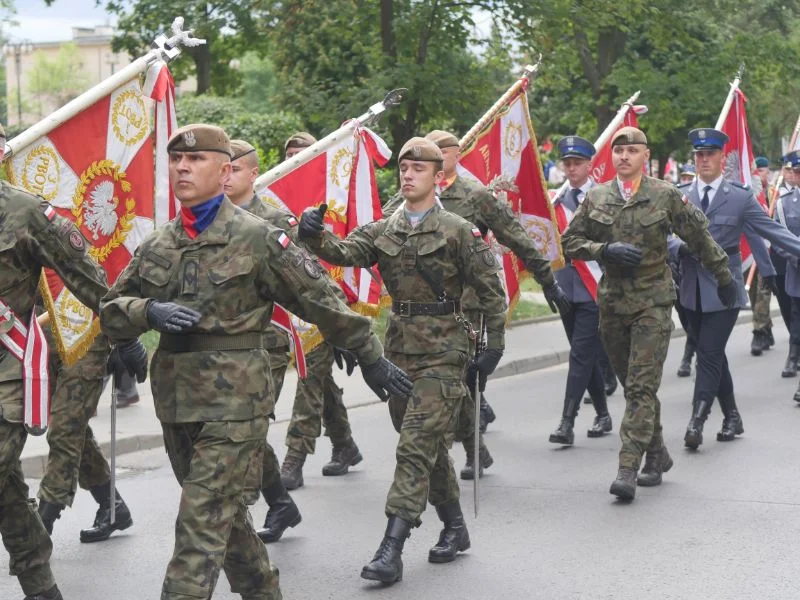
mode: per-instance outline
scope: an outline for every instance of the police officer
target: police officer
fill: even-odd
[[[382,356],[382,345],[370,331],[370,321],[348,310],[338,298],[318,262],[294,244],[285,232],[237,207],[222,192],[230,173],[231,146],[222,128],[196,123],[177,130],[168,142],[170,183],[181,205],[180,215],[145,238],[131,261],[103,301],[100,323],[107,334],[118,337],[138,335],[152,328],[161,332],[158,350],[153,359],[151,381],[157,416],[162,424],[166,449],[182,492],[175,532],[176,542],[162,588],[162,600],[211,597],[222,567],[234,592],[248,599],[281,599],[278,575],[253,527],[247,507],[256,500],[261,481],[263,445],[274,404],[268,354],[263,334],[270,322],[274,302],[278,302],[302,318],[317,323],[325,336],[357,355],[365,380],[376,393],[402,395],[410,393],[411,385],[404,373]]]
[[[574,424],[584,391],[588,389],[596,414],[593,425],[587,432],[588,437],[600,437],[612,430],[612,420],[607,407],[605,385],[598,359],[602,349],[599,333],[599,310],[595,301],[597,284],[600,274],[600,267],[596,262],[568,261],[564,268],[554,273],[556,280],[570,301],[571,309],[560,314],[570,345],[569,365],[561,423],[548,439],[551,443],[572,445],[574,441]],[[565,228],[594,184],[590,177],[591,159],[595,152],[594,145],[586,139],[576,136],[565,136],[558,142],[558,149],[569,185],[564,190],[554,201],[559,229]]]
[[[644,175],[643,168],[650,155],[645,134],[637,128],[623,127],[612,136],[612,161],[618,175],[615,179],[590,190],[561,240],[566,254],[571,259],[602,261],[606,271],[599,285],[600,329],[607,352],[624,389],[627,408],[619,431],[622,440],[617,477],[609,491],[620,499],[632,500],[635,495],[641,457],[647,452],[645,465],[638,481],[639,485],[653,486],[661,483],[663,473],[673,466],[661,434],[660,403],[657,396],[673,324],[671,315],[674,298],[674,286],[667,262],[667,236],[673,231],[681,235],[692,250],[713,273],[720,285],[719,294],[725,304],[732,306],[736,300],[736,285],[727,266],[727,256],[709,235],[705,217],[670,184]]]
[[[464,380],[471,340],[463,322],[460,300],[467,284],[477,296],[476,308],[485,315],[488,348],[473,361],[473,373],[482,380],[493,372],[503,354],[506,300],[498,274],[501,269],[477,227],[437,205],[434,187],[443,180],[443,153],[434,141],[416,137],[406,142],[398,155],[403,205],[389,217],[358,228],[342,240],[323,229],[322,212],[309,208],[301,217],[300,231],[322,259],[337,265],[369,267],[378,265],[393,304],[386,336],[387,353],[409,373],[414,385],[411,400],[390,396],[389,408],[394,427],[399,433],[395,476],[387,498],[385,510],[388,520],[385,536],[372,561],[363,568],[361,577],[390,584],[402,579],[402,548],[412,528],[420,525],[420,517],[429,500],[445,526],[436,545],[429,551],[429,563],[452,562],[458,553],[471,547],[459,500],[459,488],[448,450],[466,391]]]
[[[679,184],[681,185],[691,183],[694,179],[696,175],[696,170],[694,165],[690,163],[685,163],[681,168],[679,175]]]
[[[688,134],[693,148],[698,177],[694,183],[679,188],[689,201],[707,216],[711,236],[725,250],[737,290],[736,302],[731,307],[719,301],[713,276],[698,263],[693,252],[679,238],[670,242],[671,253],[680,259],[682,272],[679,301],[687,311],[691,331],[697,345],[697,370],[693,398],[693,412],[684,438],[685,446],[696,450],[702,443],[703,426],[715,398],[719,399],[724,418],[722,427],[717,436],[717,441],[730,441],[745,430],[735,401],[733,384],[725,352],[727,341],[735,324],[739,310],[747,303],[742,271],[742,259],[739,248],[740,239],[744,232],[765,284],[775,288],[775,273],[762,237],[793,254],[800,255],[800,240],[779,224],[769,218],[749,189],[737,183],[725,180],[723,176],[724,153],[723,148],[728,139],[727,134],[714,129],[702,128],[693,130]]]

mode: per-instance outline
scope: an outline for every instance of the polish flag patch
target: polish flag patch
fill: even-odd
[[[480,230],[476,227],[473,226],[471,230],[473,236],[477,238],[483,237],[482,236]]]
[[[56,215],[56,212],[52,205],[48,204],[43,210],[44,214],[49,221],[53,221]]]
[[[298,223],[297,219],[294,217],[289,217],[288,220],[289,225],[293,227],[297,225]]]
[[[291,241],[290,237],[285,233],[281,233],[281,234],[278,239],[278,243],[285,249],[287,248]]]

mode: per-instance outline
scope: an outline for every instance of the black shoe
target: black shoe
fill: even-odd
[[[55,585],[47,591],[32,595],[27,595],[23,600],[63,600],[63,597],[60,592],[57,585]]]
[[[491,406],[490,406],[483,393],[481,393],[480,408],[481,417],[485,417],[486,424],[492,424],[496,419],[496,415]]]
[[[440,534],[437,544],[430,549],[428,560],[432,563],[445,563],[454,561],[458,552],[462,552],[470,548],[470,540],[459,502],[455,501],[449,504],[436,507],[436,511],[444,526]]]
[[[362,578],[389,584],[402,580],[403,572],[402,553],[405,541],[409,537],[412,526],[408,521],[393,516],[388,519],[386,531],[383,539],[371,562],[363,567],[361,574]]]
[[[610,493],[616,496],[621,500],[629,501],[634,499],[636,491],[637,481],[637,475],[635,469],[619,466],[617,477],[612,483],[610,489]]]
[[[91,488],[91,493],[99,505],[92,528],[80,530],[80,542],[85,543],[92,543],[107,540],[114,531],[120,531],[129,528],[133,523],[130,511],[117,490],[115,505],[115,523],[110,522],[111,513],[110,504],[110,490],[108,484]]]
[[[257,531],[258,537],[265,543],[277,542],[282,536],[285,530],[296,526],[303,520],[299,510],[280,480],[262,492],[269,506],[263,529]]]
[[[350,466],[354,466],[360,463],[363,459],[358,447],[351,438],[348,444],[341,446],[334,445],[333,447],[331,460],[322,467],[322,474],[325,476],[339,476],[348,473]]]
[[[724,418],[721,429],[717,434],[717,441],[722,442],[733,441],[736,435],[740,435],[744,433],[743,422],[738,410],[733,410],[728,416]]]
[[[294,490],[304,485],[302,469],[307,455],[292,449],[289,449],[281,467],[280,479],[287,490]]]
[[[754,330],[752,339],[751,344],[751,355],[756,356],[761,356],[764,350],[768,348],[768,339],[766,333],[762,330]]]
[[[662,446],[661,450],[654,452],[648,451],[646,454],[645,464],[637,479],[638,486],[649,487],[656,486],[662,484],[662,474],[669,471],[674,464],[665,446]]]
[[[785,365],[781,374],[782,377],[787,378],[795,377],[797,374],[798,364],[798,358],[800,358],[800,347],[794,344],[790,344],[789,353]]]
[[[689,377],[691,374],[691,364],[695,349],[694,345],[688,337],[684,349],[684,353],[679,367],[677,373],[678,377]]]
[[[550,443],[565,445],[573,445],[574,441],[574,419],[563,417],[558,427],[554,432],[550,434],[549,439]]]
[[[64,505],[52,503],[44,500],[40,500],[38,506],[38,512],[44,526],[49,536],[52,536],[53,528],[55,520],[59,519],[64,508]]]
[[[607,433],[611,432],[613,428],[612,420],[609,414],[601,415],[595,417],[593,425],[587,432],[587,436],[591,438],[595,438],[604,436]]]
[[[687,428],[684,439],[685,446],[691,449],[696,450],[703,442],[703,430],[705,421],[709,410],[708,405],[705,401],[701,401],[694,412]]]
[[[460,478],[463,480],[473,480],[475,475],[473,452],[467,451],[467,457],[466,464],[460,472]],[[484,469],[488,468],[494,463],[493,458],[489,452],[487,446],[482,445],[479,451],[479,457],[480,463],[479,476],[482,477],[484,473]]]

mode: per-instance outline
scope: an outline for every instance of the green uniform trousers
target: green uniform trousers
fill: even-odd
[[[396,467],[393,482],[388,493],[385,510],[388,517],[396,516],[418,526],[428,500],[435,507],[459,500],[459,486],[448,451],[454,436],[462,401],[467,392],[463,381],[468,355],[457,350],[430,355],[411,355],[386,352],[386,357],[407,373],[413,383],[412,396],[407,399],[389,398],[388,407],[393,424],[399,435],[396,452]]]
[[[661,380],[671,334],[674,327],[671,316],[672,306],[654,306],[630,315],[615,314],[600,303],[600,332],[612,366],[624,388],[626,407],[620,430],[622,446],[619,456],[619,465],[638,470],[642,457],[646,451],[657,451],[663,447],[662,429],[660,415],[660,402],[657,395]]]
[[[268,417],[263,417],[248,421],[230,421],[195,423],[162,423],[166,451],[182,491],[175,531],[175,548],[166,572],[161,600],[209,599],[212,595],[221,569],[225,570],[232,592],[240,594],[247,600],[275,600],[281,598],[278,570],[271,564],[265,546],[257,536],[247,506],[255,502],[261,482],[262,457],[268,426]]]
[[[287,368],[289,363],[289,347],[274,349],[269,352],[271,376],[275,395],[274,402],[277,404],[283,385]],[[262,474],[261,489],[266,490],[280,479],[280,467],[279,462],[272,446],[267,440],[265,448],[262,465]]]
[[[753,331],[767,330],[772,328],[772,322],[770,312],[771,292],[768,287],[764,284],[761,275],[755,277],[748,292],[752,310],[753,322]]]

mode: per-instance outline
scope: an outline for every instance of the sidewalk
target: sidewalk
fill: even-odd
[[[517,322],[506,332],[506,346],[503,358],[493,378],[507,377],[553,366],[568,361],[569,345],[559,318],[555,315],[524,322]],[[159,447],[163,444],[160,424],[156,418],[149,381],[138,386],[140,397],[139,403],[118,411],[117,420],[117,454],[121,454]],[[349,378],[334,367],[336,381],[344,390],[345,405],[350,408],[377,403],[377,399],[360,376],[358,370]],[[43,474],[49,449],[45,436],[35,437],[29,436],[22,455],[22,468],[27,478],[40,478]],[[110,390],[107,386],[100,401],[98,416],[90,421],[93,431],[104,452],[108,454],[110,438]],[[295,370],[289,370],[286,375],[282,393],[276,407],[276,420],[281,423],[290,419],[297,378]],[[750,310],[741,311],[737,325],[745,325],[753,320]],[[675,327],[672,337],[681,337],[685,335],[677,318],[677,314],[673,312]],[[779,318],[777,303],[773,300],[772,316]],[[277,445],[279,455],[283,455],[282,441],[273,440]]]

